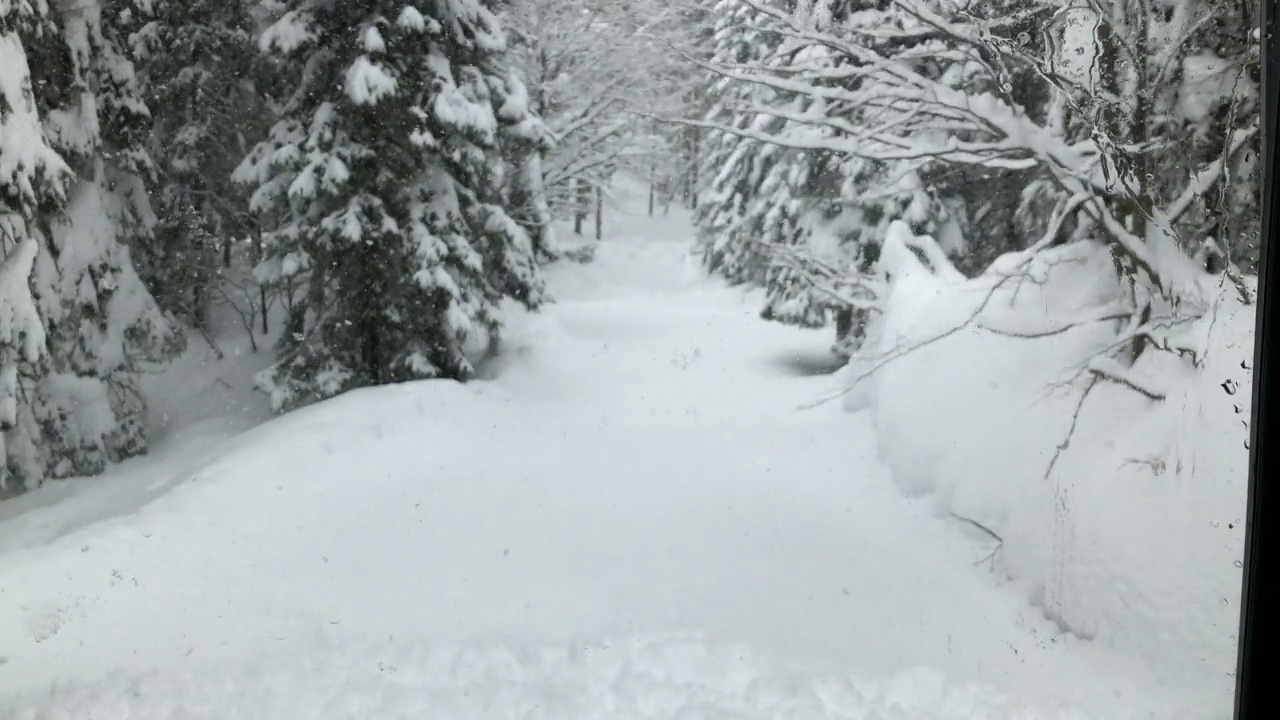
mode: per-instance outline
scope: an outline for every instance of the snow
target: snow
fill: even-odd
[[[289,53],[315,40],[316,34],[312,26],[314,21],[311,8],[291,10],[285,13],[261,34],[259,41],[259,48],[265,52],[275,49],[282,53]]]
[[[436,118],[447,127],[456,128],[467,134],[478,134],[486,145],[492,142],[492,138],[497,129],[497,123],[492,106],[486,102],[479,102],[469,97],[467,91],[474,92],[475,88],[464,84],[455,84],[445,60],[437,60],[437,53],[432,53],[429,57],[432,69],[440,82],[432,102],[432,111]]]
[[[45,141],[31,88],[31,79],[25,52],[17,35],[11,32],[0,33],[0,107],[5,108],[0,114],[0,176],[5,179],[6,193],[10,195],[7,205],[15,200],[22,206],[33,207],[41,195],[51,190],[55,197],[61,195],[63,178],[71,173],[65,162]],[[33,187],[33,181],[45,183],[49,188]]]
[[[212,720],[230,716],[278,720],[354,720],[372,717],[389,720],[442,716],[462,720],[497,717],[588,718],[622,715],[639,719],[721,717],[748,720],[817,720],[843,718],[954,720],[977,717],[1044,718],[1084,718],[1076,713],[1039,713],[982,688],[948,683],[936,673],[923,669],[877,680],[812,675],[761,656],[742,646],[709,643],[695,634],[674,634],[541,646],[477,646],[445,647],[386,639],[347,643],[313,640],[287,651],[271,651],[240,664],[208,666],[201,674],[155,675],[125,684],[108,682],[72,692],[60,711],[12,715],[15,720],[69,720],[87,715],[106,720],[132,717],[139,698],[148,698],[155,717],[179,715],[190,720]],[[238,684],[234,694],[204,680],[209,675]]]
[[[1001,282],[995,274],[968,281],[933,276],[908,253],[889,254],[903,265],[873,337],[843,374],[842,383],[854,383],[844,402],[850,411],[869,409],[878,438],[879,455],[905,493],[932,498],[936,514],[974,521],[1001,538],[989,566],[1071,633],[1133,656],[1187,706],[1224,714],[1232,702],[1246,494],[1248,413],[1253,313],[1227,284],[1196,332],[1209,333],[1201,372],[1174,355],[1150,349],[1131,369],[1094,356],[1114,343],[1117,321],[1107,321],[1116,298],[1107,277],[1106,252],[1079,244],[1053,251],[1026,282]],[[1012,337],[1008,333],[1045,334],[1035,339]],[[1001,272],[1011,272],[1017,263],[1004,261]]]
[[[1235,99],[1252,98],[1256,93],[1252,83],[1233,70],[1234,65],[1210,53],[1191,54],[1183,60],[1183,83],[1178,95],[1180,112],[1183,117],[1194,122],[1204,122],[1209,120],[1209,115],[1225,102]]]
[[[385,41],[382,36],[376,25],[369,25],[364,28],[361,43],[366,52],[375,54],[386,52],[386,46]]]
[[[425,31],[427,27],[427,19],[415,8],[411,6],[406,6],[401,12],[397,20],[397,25],[404,29],[420,33]],[[433,33],[439,33],[438,23],[433,20],[433,24],[436,28]]]
[[[235,355],[218,373],[232,389],[222,416],[196,349],[149,390],[178,413],[151,457],[131,461],[92,481],[50,485],[21,498],[22,513],[0,505],[1,717],[30,719],[166,717],[217,718],[598,717],[873,718],[1206,717],[1162,684],[1143,653],[1065,635],[1022,595],[973,563],[989,551],[986,538],[934,517],[931,502],[904,497],[879,459],[873,413],[848,414],[833,402],[802,412],[795,408],[828,391],[833,380],[812,371],[827,358],[828,336],[758,320],[759,295],[710,282],[690,255],[688,214],[643,218],[644,189],[630,186],[592,263],[551,265],[548,284],[559,301],[536,315],[516,315],[499,351],[471,384],[431,381],[355,391],[236,434],[263,415],[267,399],[243,393],[260,358]]]
[[[358,105],[376,105],[382,98],[394,94],[397,89],[397,81],[385,68],[374,62],[366,55],[361,55],[354,60],[345,75],[345,93],[352,102]]]
[[[9,251],[0,261],[0,347],[14,348],[19,356],[30,362],[35,362],[44,353],[45,333],[31,294],[29,279],[39,247],[35,240],[28,238],[11,248],[0,248]],[[18,225],[12,225],[5,230],[15,229]]]
[[[9,251],[0,255],[0,490],[7,486],[8,441],[7,432],[16,426],[18,415],[18,401],[21,391],[18,372],[18,363],[23,360],[33,363],[39,360],[45,352],[45,331],[31,294],[29,280],[38,248],[36,241],[28,238],[8,249],[0,242],[0,251]],[[22,225],[11,216],[1,218],[12,235],[21,236],[14,231]]]
[[[160,372],[143,374],[143,388],[150,400],[147,434],[154,444],[146,456],[130,459],[114,468],[106,478],[79,478],[54,482],[0,504],[0,555],[42,546],[94,523],[130,514],[181,481],[215,457],[230,438],[257,425],[269,417],[267,397],[244,390],[252,386],[252,377],[271,361],[266,353],[253,353],[238,316],[216,305],[210,332],[227,357],[218,361],[212,348],[195,332],[188,341],[186,351]],[[278,330],[280,318],[273,314],[272,323]]]

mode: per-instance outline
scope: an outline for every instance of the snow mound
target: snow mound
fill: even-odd
[[[259,720],[393,720],[432,717],[466,720],[498,717],[569,720],[614,717],[661,720],[704,718],[746,720],[821,720],[825,718],[891,720],[1085,718],[1082,714],[1034,709],[978,686],[948,684],[939,673],[923,668],[882,679],[812,676],[790,663],[768,661],[746,646],[709,644],[695,635],[664,635],[546,646],[439,646],[393,639],[349,643],[318,640],[269,652],[249,660],[205,666],[177,673],[111,678],[95,684],[62,686],[47,696],[18,699],[0,711],[13,720],[114,720],[181,717],[187,720],[220,720],[231,717]]]
[[[1199,371],[1173,354],[1149,350],[1129,369],[1094,358],[1115,343],[1117,293],[1105,249],[1083,243],[1055,249],[1029,266],[1007,257],[984,276],[970,280],[930,271],[913,253],[897,252],[887,242],[893,282],[884,313],[866,345],[840,375],[847,411],[868,410],[878,433],[879,452],[902,492],[933,496],[936,511],[992,535],[994,554],[982,565],[1024,585],[1029,599],[1069,633],[1135,654],[1167,688],[1201,707],[1219,712],[1231,706],[1246,493],[1248,418],[1254,312],[1229,285],[1220,291],[1211,312],[1196,328],[1208,350]]]

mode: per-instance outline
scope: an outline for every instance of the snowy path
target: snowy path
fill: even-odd
[[[491,379],[470,384],[426,383],[357,392],[244,433],[197,470],[174,469],[175,486],[137,510],[30,548],[10,537],[0,566],[0,717],[20,717],[28,699],[6,712],[3,696],[18,693],[69,718],[179,717],[350,718],[426,717],[414,712],[449,711],[450,716],[673,717],[686,712],[744,717],[865,717],[889,707],[883,693],[915,695],[919,713],[883,717],[990,717],[972,682],[1051,710],[1066,702],[1111,718],[1155,706],[1136,670],[1103,649],[1062,638],[1017,595],[974,566],[980,544],[897,493],[876,460],[874,437],[865,420],[830,405],[800,413],[795,406],[828,391],[830,380],[797,372],[822,357],[828,336],[763,323],[743,294],[701,279],[685,258],[687,221],[634,219],[634,235],[609,241],[594,264],[556,268],[551,281],[560,303],[517,323]],[[878,690],[850,690],[921,667],[934,669],[958,697],[937,695],[930,672],[907,675]],[[659,638],[644,651],[607,638]],[[813,685],[817,677],[842,678],[843,685]],[[156,672],[136,684],[119,678]],[[0,534],[24,527],[9,519]],[[666,632],[698,632],[663,641]]]

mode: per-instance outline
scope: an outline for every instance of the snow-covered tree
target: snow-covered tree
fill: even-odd
[[[769,263],[764,247],[755,240],[759,229],[759,216],[753,223],[752,211],[761,207],[756,200],[783,149],[775,144],[762,142],[743,130],[769,134],[780,123],[771,117],[737,112],[736,108],[764,95],[769,100],[775,94],[761,91],[758,86],[714,73],[709,79],[709,94],[716,101],[707,117],[711,130],[707,138],[707,160],[712,172],[706,178],[697,215],[698,247],[707,269],[733,282],[762,284]],[[757,30],[755,8],[729,0],[721,0],[715,7],[714,47],[711,61],[714,68],[765,65],[773,55],[781,40],[774,34]]]
[[[264,235],[266,257],[259,267],[260,280],[301,279],[305,291],[291,310],[276,365],[259,379],[277,409],[290,408],[361,386],[432,377],[468,378],[473,372],[467,345],[497,336],[500,326],[499,302],[507,296],[534,308],[544,299],[530,234],[514,217],[509,166],[500,156],[505,142],[539,143],[542,126],[525,105],[526,92],[505,64],[506,42],[490,3],[473,0],[380,0],[358,4],[292,0],[260,39],[262,48],[280,58],[293,89],[268,139],[253,149],[237,171],[237,178],[254,186],[252,208],[273,222]]]
[[[546,123],[554,142],[542,152],[543,173],[553,206],[572,212],[580,202],[581,190],[606,185],[630,139],[631,124],[624,111],[630,64],[635,54],[627,52],[624,30],[609,16],[615,5],[590,3],[583,0],[532,0],[512,5],[503,18],[512,36],[511,64],[529,90],[530,106]]]
[[[1204,299],[1196,263],[1211,268],[1226,252],[1214,228],[1234,227],[1227,245],[1236,244],[1250,213],[1249,189],[1236,203],[1222,202],[1249,172],[1249,146],[1256,141],[1255,88],[1249,79],[1257,67],[1248,42],[1226,43],[1221,27],[1243,28],[1240,3],[1144,3],[1047,0],[1033,5],[922,0],[832,3],[808,2],[786,7],[755,0],[734,0],[751,28],[774,33],[795,49],[783,63],[771,56],[736,64],[717,59],[711,71],[752,92],[748,102],[735,109],[736,123],[716,118],[702,124],[730,136],[808,155],[833,153],[846,159],[846,189],[838,200],[855,215],[852,231],[875,236],[886,220],[910,220],[914,230],[935,233],[952,252],[975,260],[961,266],[977,272],[1003,251],[1085,237],[1111,246],[1120,274],[1130,280],[1132,309],[1146,338],[1152,317],[1203,311]],[[1204,88],[1209,66],[1236,81]]]
[[[29,287],[30,276],[39,247],[34,239],[26,238],[17,245],[8,249],[7,256],[0,260],[0,488],[6,487],[8,472],[8,435],[17,428],[19,402],[22,391],[19,380],[20,366],[37,364],[44,358],[45,344],[44,328]],[[16,236],[16,227],[11,224],[5,236]],[[12,223],[12,218],[6,218],[6,223]]]
[[[859,333],[866,297],[854,288],[837,288],[831,281],[864,270],[875,258],[876,237],[867,224],[884,226],[897,216],[898,197],[863,198],[857,179],[865,179],[870,167],[822,145],[849,134],[841,128],[825,127],[811,119],[843,114],[848,110],[822,96],[764,84],[751,79],[753,73],[788,73],[799,66],[829,78],[825,84],[842,87],[841,56],[818,44],[789,36],[772,15],[752,5],[725,0],[719,4],[715,54],[706,67],[712,72],[715,105],[708,117],[710,162],[715,169],[705,187],[698,214],[699,244],[706,268],[731,280],[763,285],[768,292],[763,318],[809,327],[822,327],[835,318],[840,342]],[[834,13],[817,14],[813,5],[780,2],[765,6],[785,17],[805,16],[805,28],[826,29],[844,18]]]
[[[156,165],[151,195],[158,220],[152,236],[135,248],[139,270],[160,303],[187,321],[202,327],[213,297],[221,291],[218,278],[231,263],[234,245],[251,236],[255,229],[245,190],[230,179],[234,168],[251,147],[264,137],[271,118],[264,100],[270,90],[271,68],[257,51],[251,0],[132,0],[127,15],[132,56],[138,71],[141,91],[152,112],[146,146]]]
[[[30,488],[46,478],[100,472],[106,464],[145,450],[144,404],[139,389],[140,363],[173,350],[179,340],[134,271],[127,245],[150,232],[154,219],[142,181],[151,165],[135,131],[149,116],[138,95],[132,66],[121,50],[118,16],[92,0],[70,2],[0,5],[0,75],[4,90],[0,111],[0,185],[4,199],[1,244],[5,262],[8,337],[0,337],[6,356],[5,462],[7,474]],[[24,350],[19,361],[14,354],[14,308],[24,306],[24,292],[8,283],[24,279],[31,267],[29,291],[44,331],[44,353]],[[20,312],[26,343],[36,336],[29,312]]]
[[[623,168],[641,176],[656,175],[658,156],[674,154],[680,129],[643,120],[645,116],[672,114],[688,93],[688,70],[672,47],[690,45],[698,1],[658,2],[652,0],[529,0],[511,5],[504,16],[513,38],[512,63],[529,90],[531,108],[546,122],[553,142],[541,153],[545,181],[554,208],[560,215],[575,217],[579,227],[599,191],[608,187],[615,173]]]

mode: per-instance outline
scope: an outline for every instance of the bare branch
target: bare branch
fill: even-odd
[[[1105,356],[1100,356],[1092,359],[1087,366],[1089,372],[1100,378],[1123,386],[1138,393],[1151,400],[1159,402],[1166,400],[1167,393],[1151,388],[1146,382]]]
[[[997,292],[1004,284],[1016,276],[1006,275],[998,279],[987,292],[978,306],[965,321],[946,330],[904,348],[895,348],[881,356],[868,368],[857,375],[842,389],[838,392],[800,406],[798,410],[808,410],[842,398],[852,391],[859,383],[898,359],[907,356],[974,326]]]
[[[1070,446],[1074,436],[1084,404],[1092,391],[1102,378],[1097,374],[1091,374],[1073,409],[1069,428],[1063,439],[1056,447],[1043,475],[1045,479],[1051,478],[1054,470],[1061,457]]]

